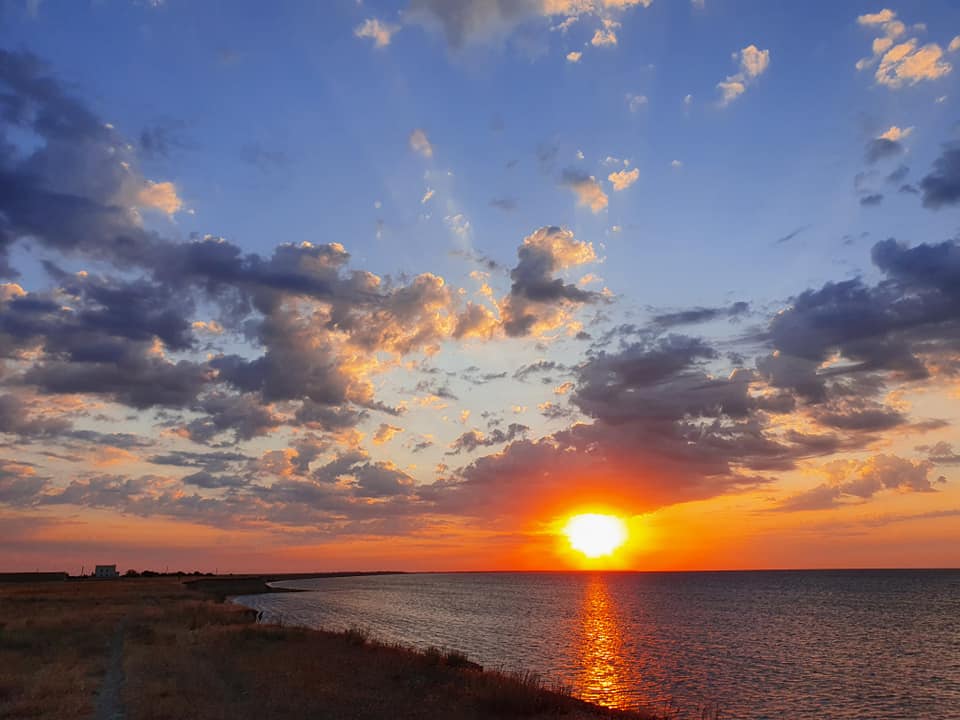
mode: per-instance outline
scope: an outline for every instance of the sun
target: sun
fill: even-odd
[[[589,558],[597,558],[610,555],[625,543],[628,537],[627,526],[621,518],[613,515],[595,514],[578,514],[570,518],[563,530],[573,548]]]

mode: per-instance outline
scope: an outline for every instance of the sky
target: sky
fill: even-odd
[[[946,0],[903,3],[702,0],[351,0],[270,3],[169,0],[0,0],[0,570],[79,570],[97,563],[186,571],[686,569],[960,566],[960,7]],[[591,560],[572,552],[561,530],[572,514],[613,513],[626,521],[630,540],[612,556]]]

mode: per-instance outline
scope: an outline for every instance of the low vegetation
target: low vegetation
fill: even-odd
[[[298,718],[547,718],[647,718],[642,714],[608,710],[580,701],[563,688],[550,686],[535,675],[483,671],[460,652],[432,650],[423,653],[375,642],[361,629],[333,633],[256,623],[253,610],[217,601],[222,590],[208,585],[209,593],[192,590],[177,578],[128,578],[106,581],[85,580],[31,585],[0,585],[0,718],[95,718],[97,699],[113,648],[121,647],[124,680],[120,695],[126,720],[155,720],[175,718],[250,720]]]

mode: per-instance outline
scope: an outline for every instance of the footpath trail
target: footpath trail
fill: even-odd
[[[98,694],[95,712],[95,720],[124,720],[124,712],[121,695],[124,682],[123,659],[123,650],[125,621],[121,621],[117,626],[112,639],[107,671]]]

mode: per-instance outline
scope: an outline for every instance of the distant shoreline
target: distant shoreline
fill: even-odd
[[[389,571],[376,571],[372,572],[349,572],[274,574],[255,574],[240,576],[225,576],[203,577],[182,581],[190,589],[210,595],[221,601],[232,596],[295,592],[304,592],[298,589],[273,587],[270,583],[283,581],[347,577],[394,575],[405,573]]]

